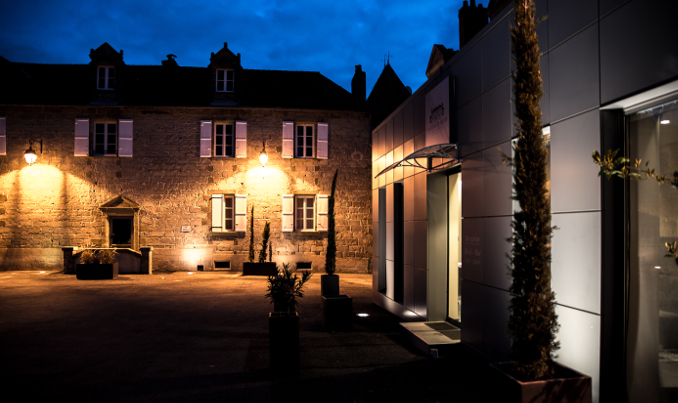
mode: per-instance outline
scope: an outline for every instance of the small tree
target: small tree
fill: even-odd
[[[276,275],[268,276],[268,292],[264,297],[269,298],[274,306],[274,311],[279,312],[296,312],[298,303],[297,298],[303,298],[303,286],[309,280],[312,275],[311,271],[303,271],[300,279],[296,274],[292,275],[288,263],[283,263],[283,269]]]
[[[254,261],[255,256],[254,243],[254,207],[253,205],[251,209],[250,230],[250,234],[249,251],[248,262],[253,263]]]
[[[259,253],[259,263],[265,263],[267,258],[267,252],[268,244],[270,236],[270,221],[267,221],[264,226],[262,233],[261,249]]]
[[[513,73],[515,114],[518,121],[518,139],[512,164],[514,168],[514,198],[520,203],[520,211],[514,212],[510,271],[512,279],[510,290],[508,333],[512,341],[511,354],[516,361],[515,370],[517,376],[524,381],[532,381],[551,377],[553,372],[552,361],[553,354],[558,347],[555,337],[558,329],[557,317],[555,313],[555,296],[551,289],[551,253],[550,246],[552,235],[550,203],[547,193],[547,162],[548,154],[542,133],[540,99],[543,94],[539,63],[540,59],[535,19],[535,6],[533,0],[514,0],[516,26],[511,28],[512,53],[516,63],[516,69]]]
[[[327,274],[330,275],[334,274],[336,267],[336,239],[335,224],[334,209],[336,185],[338,173],[338,170],[336,170],[333,178],[330,197],[328,203],[328,243],[326,253],[325,269]]]

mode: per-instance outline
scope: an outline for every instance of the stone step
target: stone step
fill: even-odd
[[[434,321],[430,322],[406,322],[400,323],[401,330],[401,334],[407,339],[419,350],[434,357],[442,356],[449,352],[456,344],[460,343],[460,328],[444,321]]]

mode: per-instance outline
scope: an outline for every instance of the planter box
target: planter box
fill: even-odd
[[[277,264],[273,262],[256,263],[245,262],[243,265],[243,275],[253,275],[266,276],[277,275]]]
[[[271,373],[274,378],[282,378],[292,376],[297,376],[299,372],[299,320],[298,313],[276,312],[269,313],[269,331],[270,363]]]
[[[339,276],[335,274],[331,275],[324,274],[326,275],[321,275],[321,295],[330,297],[334,296],[338,296],[340,294],[339,289],[340,291],[339,284]]]
[[[323,296],[323,302],[324,324],[327,331],[352,331],[353,319],[352,300],[353,299],[345,295],[339,295],[337,296],[329,297]]]
[[[118,277],[118,263],[116,262],[112,264],[76,264],[76,278],[82,280],[92,280],[109,279],[113,279]]]
[[[530,382],[522,382],[508,373],[512,363],[502,363],[490,364],[495,382],[490,381],[497,401],[508,402],[528,402],[532,403],[545,402],[554,403],[558,402],[567,403],[592,403],[592,389],[591,378],[567,367],[556,363],[555,379]]]

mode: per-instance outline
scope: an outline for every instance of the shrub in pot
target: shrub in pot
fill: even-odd
[[[86,247],[82,252],[80,256],[80,263],[76,265],[76,279],[112,279],[118,277],[118,263],[114,260],[117,253],[114,249],[98,249]]]
[[[309,271],[303,271],[301,278],[289,271],[289,264],[285,263],[277,275],[268,276],[268,293],[264,296],[270,299],[275,311],[269,314],[269,331],[270,363],[272,374],[276,377],[283,377],[299,374],[299,320],[297,306],[297,299],[304,297],[303,287],[313,274]]]
[[[511,163],[514,168],[514,198],[520,203],[520,210],[515,212],[512,222],[512,251],[510,257],[510,271],[511,277],[508,332],[512,342],[510,356],[514,361],[493,366],[502,377],[497,383],[508,385],[501,392],[503,401],[543,401],[556,402],[591,401],[591,379],[559,365],[552,359],[559,346],[555,336],[559,327],[555,310],[555,296],[551,288],[551,246],[552,232],[550,206],[547,185],[547,170],[548,152],[542,132],[540,101],[542,94],[539,53],[535,19],[535,6],[533,0],[514,0],[515,26],[511,27],[512,51],[516,66],[513,76],[513,95],[519,133]]]
[[[335,195],[338,170],[334,174],[328,205],[328,243],[326,252],[325,271],[327,273],[321,276],[321,295],[324,297],[338,296],[340,292],[339,280],[339,276],[335,274],[336,266],[336,236],[334,210]]]

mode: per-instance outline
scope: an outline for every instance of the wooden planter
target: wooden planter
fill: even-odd
[[[325,330],[330,331],[351,331],[353,324],[352,298],[345,295],[338,295],[329,297],[323,296],[323,309]]]
[[[281,378],[299,375],[299,318],[297,312],[273,312],[269,314],[269,331],[270,363],[271,373],[274,378]]]
[[[273,262],[256,263],[245,262],[243,265],[243,275],[250,275],[269,276],[277,274],[277,264]]]
[[[76,264],[76,278],[82,280],[90,280],[113,279],[118,277],[118,262],[110,264]]]
[[[591,378],[574,370],[560,364],[556,363],[555,379],[551,379],[531,382],[522,382],[508,373],[512,363],[502,363],[490,364],[493,374],[491,382],[495,395],[492,397],[504,402],[526,402],[535,403],[544,402],[555,403],[559,402],[566,403],[592,403],[592,389]]]
[[[330,275],[326,274],[321,276],[321,295],[330,297],[334,296],[338,296],[340,291],[339,282],[339,276],[335,274]]]

